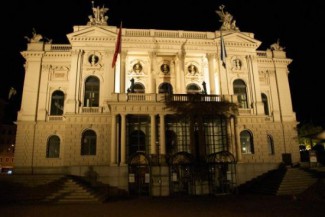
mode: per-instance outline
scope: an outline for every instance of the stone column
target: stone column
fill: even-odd
[[[48,82],[47,84],[47,82],[49,79],[49,74],[50,72],[44,68],[41,68],[40,78],[39,89],[39,96],[37,108],[38,108],[37,116],[37,120],[45,120],[46,116],[51,114],[50,113],[51,107],[46,106],[49,104],[50,104],[53,92],[57,89],[54,89],[50,88],[50,92],[44,91],[42,91],[47,89]],[[48,102],[48,103],[43,103],[46,102],[46,99],[50,100]]]
[[[150,153],[151,155],[155,155],[156,153],[156,147],[157,149],[156,144],[156,117],[153,113],[152,115],[150,115],[151,124],[150,122],[151,137],[150,142],[151,144],[150,149]]]
[[[160,153],[161,155],[165,155],[166,153],[165,135],[165,115],[160,114],[160,129],[159,127],[160,133]]]
[[[81,68],[84,51],[82,50],[74,50],[70,53],[72,53],[71,62],[71,68],[69,72],[69,80],[74,82],[69,82],[69,85],[68,90],[66,94],[67,99],[65,105],[65,113],[78,113],[79,109],[79,101],[82,101],[81,90],[80,88],[82,87],[84,81],[81,81],[80,76],[82,76],[80,66]]]
[[[116,115],[112,115],[111,132],[111,159],[110,163],[113,164],[117,164],[117,156],[116,139]]]
[[[125,73],[126,75],[125,70],[125,64],[126,52],[121,52],[120,57],[121,61],[120,62],[120,93],[125,93],[125,88],[126,90],[125,85],[126,82]]]
[[[121,165],[126,164],[126,116],[125,114],[121,114]]]
[[[209,72],[210,94],[215,94],[217,93],[216,89],[215,78],[215,54],[208,54],[208,60]]]

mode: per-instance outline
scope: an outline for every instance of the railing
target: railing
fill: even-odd
[[[47,120],[50,121],[63,121],[64,120],[64,116],[47,116]]]
[[[242,115],[251,115],[252,113],[252,109],[244,108],[239,108],[238,111],[239,109],[239,114]]]
[[[215,95],[193,94],[152,94],[132,93],[115,93],[117,94],[113,94],[113,98],[109,101],[122,102],[163,102],[167,100],[169,101],[188,102],[218,102],[225,101],[230,102],[237,103],[237,97],[232,95]]]
[[[170,38],[182,38],[201,39],[207,39],[208,37],[209,32],[202,32],[186,31],[182,31],[162,30],[157,30],[153,29],[149,30],[137,29],[126,29],[125,36],[130,37],[151,37]]]
[[[266,59],[267,55],[266,51],[257,51],[257,56],[260,57],[265,57]]]
[[[156,101],[156,95],[154,94],[141,94],[129,93],[131,94],[127,94],[127,101]]]
[[[72,47],[71,45],[59,44],[54,44],[56,45],[51,45],[51,50],[54,51],[70,51]]]
[[[222,97],[219,95],[213,95],[195,94],[171,94],[173,95],[168,95],[167,94],[166,99],[170,101],[185,102],[219,102],[223,101]]]
[[[82,113],[102,113],[103,110],[102,107],[82,107]]]

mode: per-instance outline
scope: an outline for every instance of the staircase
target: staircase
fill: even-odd
[[[58,187],[61,183],[65,176],[59,175],[4,175],[0,177],[0,203],[30,203],[37,201],[41,201],[45,196],[50,194],[54,192]]]
[[[239,190],[243,193],[248,193],[263,194],[283,196],[286,195],[296,195],[300,194],[306,190],[315,183],[316,183],[318,179],[318,175],[314,173],[310,172],[310,170],[306,170],[299,168],[278,168],[280,169],[270,171],[246,183],[241,186],[239,186]]]
[[[91,188],[89,188],[83,184],[74,179],[70,177],[67,177],[65,181],[63,182],[61,186],[57,191],[46,197],[43,201],[45,202],[56,203],[61,203],[59,204],[66,203],[99,203],[103,202],[105,198],[99,194],[95,193]]]
[[[78,177],[58,175],[4,175],[0,177],[0,203],[47,203],[99,203],[103,202],[107,199],[109,186],[105,185],[99,185],[102,183],[97,183],[95,187],[91,187],[90,184]]]
[[[305,170],[298,168],[287,168],[285,175],[276,193],[276,195],[296,195],[300,194],[306,190],[318,180],[318,178],[312,175],[312,174]]]

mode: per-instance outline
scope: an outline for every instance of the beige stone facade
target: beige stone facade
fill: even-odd
[[[121,52],[113,69],[112,62],[119,28],[106,23],[93,21],[84,26],[74,26],[73,32],[67,35],[70,44],[54,44],[41,40],[30,40],[27,49],[21,53],[26,60],[25,69],[25,78],[21,108],[18,117],[15,158],[15,173],[55,173],[87,176],[90,170],[95,173],[98,180],[136,194],[142,193],[157,196],[164,196],[179,192],[191,194],[202,194],[227,192],[239,185],[267,171],[278,167],[280,163],[297,163],[299,159],[299,149],[297,141],[296,120],[292,107],[288,78],[288,66],[291,62],[282,49],[257,50],[261,42],[255,39],[253,33],[241,32],[237,29],[222,30],[227,55],[225,68],[222,64],[221,56],[220,31],[210,32],[171,31],[165,30],[122,28]],[[226,100],[238,104],[238,114],[231,116],[217,116],[202,113],[202,126],[197,122],[189,122],[173,117],[174,111],[166,106],[166,95],[173,96],[174,102],[186,102],[198,95],[203,107],[208,102],[217,103]],[[228,183],[226,184],[215,178],[221,176]]]

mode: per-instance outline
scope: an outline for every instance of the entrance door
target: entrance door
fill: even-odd
[[[173,193],[176,194],[189,194],[190,188],[191,179],[191,175],[190,166],[186,164],[177,164],[179,165],[174,165],[172,166],[171,177],[172,184],[171,188]]]
[[[132,195],[149,195],[150,191],[150,169],[147,158],[143,153],[137,153],[131,157],[129,164],[129,193]]]
[[[170,189],[173,195],[174,194],[190,194],[191,190],[192,178],[192,167],[193,157],[189,154],[185,152],[179,152],[171,157],[170,164],[170,178],[171,182],[170,183],[171,187]]]

